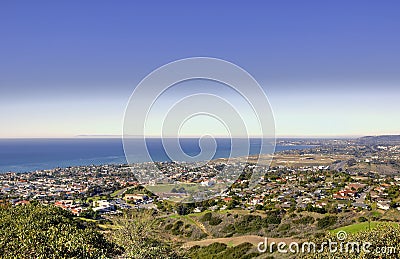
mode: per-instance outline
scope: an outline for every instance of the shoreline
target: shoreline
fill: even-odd
[[[87,158],[67,159],[63,161],[45,161],[37,163],[23,163],[19,165],[14,164],[12,165],[0,165],[0,174],[9,173],[29,173],[39,171],[54,170],[60,168],[83,167],[96,166],[115,165],[120,166],[125,165],[129,165],[126,160],[125,156],[117,155],[112,156],[107,156],[101,157]],[[318,145],[293,145],[286,144],[277,146],[279,150],[275,147],[275,151],[272,155],[280,153],[285,151],[292,150],[305,150],[314,147]],[[246,156],[230,157],[217,157],[209,161],[223,161],[228,159],[239,160],[246,158],[252,159],[259,154],[251,154]],[[162,160],[156,160],[152,161],[141,161],[131,164],[137,164],[153,162],[172,162],[174,161]],[[272,154],[264,153],[266,154],[261,154],[261,156],[269,156]],[[19,169],[9,170],[11,168],[17,168]],[[201,162],[200,160],[195,162]],[[3,169],[7,168],[7,170]]]

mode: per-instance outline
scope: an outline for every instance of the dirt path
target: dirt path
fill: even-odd
[[[208,237],[212,237],[212,234],[208,231],[204,225],[205,224],[203,224],[195,218],[193,218],[189,216],[185,216],[185,218],[193,223],[203,231],[204,233],[208,235]]]

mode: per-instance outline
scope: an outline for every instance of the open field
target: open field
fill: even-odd
[[[147,189],[152,192],[159,193],[171,193],[173,188],[181,188],[181,187],[185,188],[186,191],[197,191],[199,187],[198,188],[198,184],[194,183],[181,183],[179,184],[165,184],[149,185],[145,185],[146,189]]]
[[[327,155],[313,154],[297,155],[275,154],[274,158],[272,161],[271,166],[279,166],[279,165],[292,167],[311,166],[325,166],[330,165],[336,161],[340,160],[344,161],[352,158],[352,156],[346,155]]]
[[[383,222],[378,222],[374,221],[372,222],[368,222],[356,223],[348,226],[342,227],[335,229],[330,232],[335,234],[340,231],[344,231],[348,234],[351,234],[356,233],[360,231],[372,229],[377,227],[380,223],[385,223]],[[391,222],[388,224],[398,225],[398,223],[392,222]]]
[[[259,163],[261,164],[266,163],[268,164],[271,160],[271,166],[277,166],[282,165],[291,167],[312,166],[325,166],[330,165],[336,161],[345,161],[354,157],[350,155],[324,154],[307,154],[301,155],[287,154],[277,153],[272,156],[269,154],[261,155]],[[252,163],[257,162],[258,156],[249,156],[248,158],[244,157],[234,158],[230,158],[231,162],[244,162],[247,158],[247,162]],[[229,159],[216,159],[215,162],[227,162]]]

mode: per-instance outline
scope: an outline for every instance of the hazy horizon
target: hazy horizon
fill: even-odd
[[[283,136],[277,135],[275,139],[295,139],[299,138],[304,139],[325,139],[323,138],[330,139],[352,139],[364,137],[369,136],[381,136],[400,135],[400,134],[388,134],[370,135],[366,134],[366,135],[319,135],[313,136],[305,135]],[[78,136],[62,137],[0,137],[0,139],[115,139],[120,138],[121,140],[124,136],[120,135],[76,135]],[[177,137],[171,136],[166,136],[162,137],[153,135],[149,136],[130,136],[129,138],[175,138]],[[262,136],[238,136],[232,138],[251,138],[258,139]],[[199,138],[203,137],[194,135],[192,136],[181,136],[177,138],[180,138]],[[215,138],[231,138],[226,136],[212,136]]]

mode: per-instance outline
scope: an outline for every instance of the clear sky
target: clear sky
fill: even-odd
[[[124,108],[132,91],[142,78],[159,66],[178,59],[195,56],[210,56],[228,60],[246,69],[260,82],[268,96],[275,114],[277,136],[345,136],[400,133],[399,113],[400,109],[400,1],[197,1],[88,1],[0,1],[0,137],[70,137],[82,134],[121,134]]]

